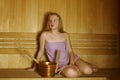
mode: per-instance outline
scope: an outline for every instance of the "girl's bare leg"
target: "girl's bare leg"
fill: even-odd
[[[97,72],[98,70],[97,66],[91,64],[82,60],[83,59],[78,59],[75,63],[75,65],[77,65],[80,71],[84,74],[92,74],[93,72]]]
[[[78,77],[82,75],[82,74],[77,67],[78,66],[73,65],[69,65],[63,69],[61,73],[63,76],[68,77]]]
[[[97,72],[99,69],[97,65],[89,64],[91,63],[85,62],[88,64],[92,67],[93,72]]]

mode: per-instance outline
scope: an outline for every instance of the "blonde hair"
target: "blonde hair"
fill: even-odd
[[[49,20],[52,15],[56,15],[58,17],[59,21],[58,31],[62,33],[66,32],[63,30],[63,26],[61,16],[58,14],[53,12],[49,12],[51,13],[48,13],[47,18],[47,22],[45,26],[44,31],[50,31],[51,30],[48,23]]]

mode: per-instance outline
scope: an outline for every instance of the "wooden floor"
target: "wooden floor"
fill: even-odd
[[[67,80],[120,80],[120,69],[101,69],[96,73],[91,74],[93,75],[82,75],[81,77],[75,78],[64,78],[63,76],[59,76],[55,75],[57,76],[50,78],[44,78],[39,75],[39,73],[35,72],[29,72],[24,69],[0,69],[0,80],[64,80],[62,79]]]

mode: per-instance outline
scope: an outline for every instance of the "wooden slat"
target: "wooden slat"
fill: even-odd
[[[35,54],[36,50],[37,49],[31,48],[3,48],[5,49],[0,49],[0,54],[19,54],[19,50],[18,49],[22,50],[26,50],[32,53],[33,54]]]
[[[83,49],[81,48],[85,49],[83,48],[90,49],[117,49],[118,45],[117,46],[118,40],[118,39],[117,35],[109,34],[82,34],[74,33],[70,33],[70,36],[73,48],[76,48]]]
[[[99,65],[101,67],[107,68],[105,67],[111,68],[115,67],[114,68],[118,67],[118,59],[119,61],[118,52],[118,42],[117,35],[105,34],[86,34],[70,33],[71,41],[73,50],[75,54],[76,54],[85,60],[92,63]],[[38,48],[37,50],[38,45],[37,43],[38,35],[40,34],[35,33],[31,33],[23,32],[25,33],[15,32],[3,32],[1,33],[0,34],[0,64],[0,68],[24,68],[28,67],[32,65],[32,59],[27,56],[22,52],[25,50],[26,50],[34,57],[36,55]],[[45,54],[42,60],[47,60],[45,56]],[[18,65],[14,65],[12,62],[16,63]],[[103,63],[104,61],[104,65]]]
[[[36,39],[36,35],[37,37],[36,33],[28,32],[0,32],[1,36],[0,34],[0,38],[31,38]]]
[[[118,42],[117,35],[109,34],[82,34],[74,33],[70,33],[71,40],[72,46],[75,52],[80,53],[81,53],[82,50],[82,53],[89,54],[85,52],[94,53],[95,51],[99,51],[95,54],[100,53],[105,53],[107,50],[107,53],[116,53],[117,51],[118,46],[117,43]],[[17,32],[19,33],[15,32],[1,32],[0,35],[0,47],[1,53],[5,51],[5,53],[7,53],[6,49],[7,50],[11,49],[12,51],[10,52],[15,52],[14,49],[15,48],[19,48],[32,49],[36,49],[37,51],[37,45],[38,47],[37,41],[38,37],[37,39],[38,36],[37,35],[39,34],[35,33],[28,33],[22,32],[24,33]],[[110,51],[113,50],[112,52]],[[35,53],[34,51],[33,53]]]
[[[86,39],[87,38],[89,40],[98,40],[96,39],[101,40],[105,40],[108,39],[106,40],[113,39],[117,39],[117,34],[95,34],[83,33],[84,34],[80,33],[70,33],[70,37],[73,39]]]
[[[37,37],[36,33],[18,33],[20,32],[16,33],[18,32],[12,32],[14,33],[8,32],[9,33],[5,32],[1,32],[0,35],[1,33],[0,38],[0,49],[8,48],[6,49],[14,48],[12,49],[17,48],[26,48],[30,49],[28,48],[32,49],[31,48],[35,49],[37,47],[37,43],[36,45],[37,41],[36,39],[37,39],[36,35]]]
[[[89,49],[91,48],[85,48],[81,47],[83,48],[73,48],[75,54],[82,55],[117,55],[118,54],[116,49],[107,49],[105,48],[106,49],[100,48],[102,49],[98,48],[94,49],[96,48]]]

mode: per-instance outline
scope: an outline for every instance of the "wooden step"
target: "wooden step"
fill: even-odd
[[[67,80],[108,80],[106,79],[113,80],[119,80],[120,79],[119,75],[120,71],[120,69],[101,69],[97,72],[90,75],[82,75],[81,77],[73,78],[64,78],[66,77],[56,75],[55,77],[50,78],[46,78],[42,77],[36,72],[31,72],[27,71],[24,69],[0,69],[0,80],[64,80],[62,79]]]
[[[106,78],[102,77],[98,78],[94,77],[95,78],[4,78],[0,79],[1,80],[108,80]]]

